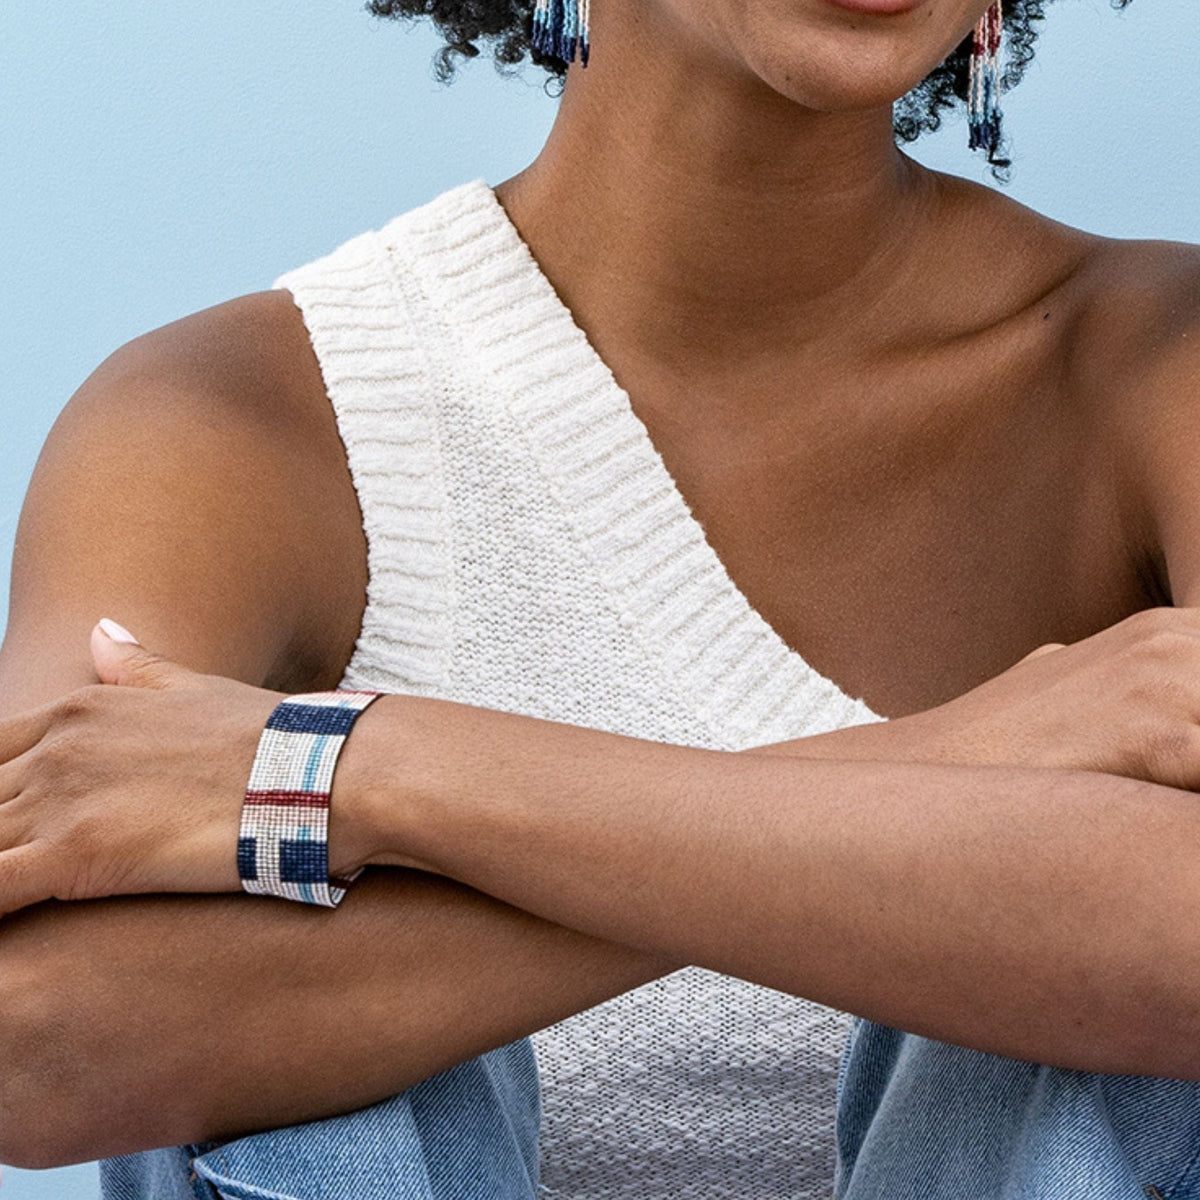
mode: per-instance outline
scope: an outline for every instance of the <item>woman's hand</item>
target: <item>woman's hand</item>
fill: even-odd
[[[90,642],[100,684],[81,688],[41,707],[0,722],[0,914],[51,898],[69,900],[149,892],[216,892],[241,890],[236,861],[241,807],[260,735],[270,714],[285,695],[218,676],[199,673],[155,655],[139,645],[112,641],[97,625]]]
[[[1102,772],[1188,790],[1200,790],[1200,609],[1161,607],[1140,611],[1090,637],[1069,645],[1050,644],[1037,648],[1001,674],[943,705],[881,724],[858,726],[775,746],[759,748],[759,752],[788,753],[809,757],[1073,768]]]

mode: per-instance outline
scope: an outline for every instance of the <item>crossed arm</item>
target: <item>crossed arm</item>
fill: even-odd
[[[542,919],[450,881],[406,869],[376,870],[333,915],[233,896],[132,899],[40,906],[7,919],[0,933],[0,1156],[21,1165],[46,1165],[299,1122],[369,1104],[462,1059],[544,1026],[692,960],[783,985],[805,985],[698,943],[685,955],[635,913],[599,930],[548,889],[515,896],[512,864],[442,864],[553,918]],[[119,616],[164,654],[197,669],[289,691],[334,683],[288,672],[304,655],[312,621],[286,583],[298,551],[320,537],[322,496],[297,513],[288,479],[304,475],[311,430],[280,420],[280,409],[198,389],[169,403],[135,363],[115,366],[72,408],[47,445],[19,529],[10,627],[0,654],[0,716],[95,681],[87,656],[87,632],[101,610]],[[1077,817],[1071,842],[1029,864],[998,864],[992,881],[1003,889],[1016,871],[1025,897],[1019,909],[990,909],[965,873],[943,897],[967,906],[939,922],[926,879],[898,918],[862,894],[841,940],[877,930],[840,977],[815,981],[805,993],[886,1019],[907,1016],[925,1032],[1064,1065],[1199,1077],[1198,941],[1187,932],[1200,905],[1189,863],[1200,833],[1190,796],[1130,781],[1066,772],[1045,775],[1044,808],[1064,807]],[[981,803],[1031,793],[1036,772],[998,767],[951,779],[944,768],[890,767],[837,763],[810,777],[830,802],[864,791],[948,813],[967,791]],[[927,955],[955,947],[970,911],[990,923],[947,987],[933,982]],[[920,954],[909,964],[882,943],[904,925],[919,933]],[[661,775],[638,773],[648,794],[671,797],[673,764]],[[1014,802],[1006,821],[1037,820],[1036,807]],[[1046,851],[1037,828],[1008,846]],[[903,894],[901,878],[881,878],[878,895]],[[1129,863],[1132,837],[1152,862]],[[981,969],[996,946],[1004,951],[996,970]],[[1181,916],[1163,923],[1163,905]]]
[[[462,886],[421,873],[383,868],[371,871],[333,914],[244,896],[137,897],[31,907],[0,921],[0,1160],[19,1166],[49,1166],[188,1141],[207,1140],[334,1115],[382,1099],[436,1072],[660,975],[675,965],[533,917]],[[132,343],[99,368],[61,414],[42,451],[18,526],[8,629],[0,651],[0,720],[97,681],[88,652],[89,629],[104,611],[125,620],[162,653],[199,670],[289,692],[338,686],[323,662],[348,655],[356,632],[341,619],[360,610],[365,578],[323,566],[344,561],[328,518],[339,469],[320,449],[338,446],[328,427],[315,427],[287,372],[311,350],[262,308],[281,299],[278,293],[222,305]]]

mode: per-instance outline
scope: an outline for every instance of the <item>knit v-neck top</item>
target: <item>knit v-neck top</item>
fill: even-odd
[[[361,631],[340,686],[429,696],[670,743],[734,751],[883,718],[810,667],[749,604],[712,549],[627,397],[555,292],[487,183],[474,180],[343,244],[330,254],[278,277],[301,311],[322,371],[362,511],[370,574]],[[849,1019],[823,1006],[705,970],[688,967],[546,1029],[533,1037],[542,1082],[542,1190],[568,1200],[805,1200],[829,1195],[832,1177],[835,1080]]]

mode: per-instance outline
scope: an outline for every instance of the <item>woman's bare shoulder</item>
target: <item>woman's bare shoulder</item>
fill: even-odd
[[[1180,241],[1097,239],[1074,281],[1076,320],[1070,351],[1080,383],[1086,387],[1089,398],[1109,420],[1133,419],[1140,430],[1150,432],[1161,422],[1181,416],[1181,406],[1195,411],[1195,420],[1200,418],[1200,246]]]
[[[1019,312],[1038,333],[1031,345],[1050,401],[1060,407],[1073,452],[1107,478],[1120,512],[1125,554],[1155,573],[1154,592],[1170,594],[1176,603],[1200,604],[1200,246],[1170,239],[1104,237],[1052,219],[998,192],[961,181],[944,185],[963,205],[974,237],[983,228],[989,279],[1018,279]]]
[[[1078,317],[1066,349],[1074,391],[1091,420],[1100,448],[1115,468],[1125,492],[1126,507],[1152,544],[1147,548],[1158,563],[1165,588],[1175,604],[1200,604],[1200,246],[1180,241],[1099,239],[1076,281]]]
[[[1186,334],[1200,312],[1200,245],[1165,239],[1092,238],[1092,247],[1079,278],[1096,330],[1107,338],[1125,329],[1127,350],[1141,347],[1148,353],[1175,348],[1179,337]]]
[[[357,499],[320,371],[299,312],[285,290],[240,296],[141,334],[108,355],[63,407],[44,443],[22,509],[13,558],[12,605],[3,654],[11,676],[15,654],[32,660],[63,644],[87,652],[86,628],[105,612],[188,665],[290,690],[336,685],[357,637],[365,590],[366,551]]]
[[[104,361],[93,378],[105,378],[114,371],[126,376],[153,377],[157,386],[208,396],[213,402],[235,409],[245,418],[259,418],[270,422],[315,419],[318,423],[331,421],[323,382],[301,313],[287,290],[275,289],[242,295],[185,316],[131,339]]]

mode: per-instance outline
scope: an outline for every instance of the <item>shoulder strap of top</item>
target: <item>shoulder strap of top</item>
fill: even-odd
[[[445,534],[445,491],[434,408],[436,385],[405,280],[398,277],[388,245],[401,230],[403,216],[381,230],[359,234],[325,256],[278,276],[271,287],[287,289],[300,310],[322,373],[360,505],[368,551],[367,599],[362,627],[341,686],[424,693],[443,688],[449,669],[451,585]]]

